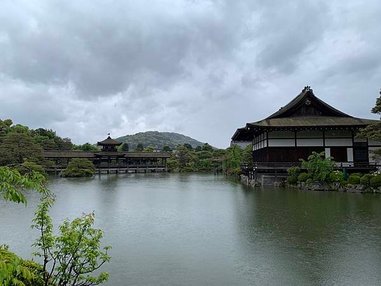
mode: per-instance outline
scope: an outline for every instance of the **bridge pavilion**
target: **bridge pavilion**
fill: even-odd
[[[44,157],[48,160],[53,161],[55,166],[50,171],[64,170],[72,158],[83,158],[92,161],[99,172],[113,173],[128,172],[167,172],[167,160],[170,156],[170,154],[166,152],[118,152],[117,147],[123,143],[114,140],[109,135],[105,140],[98,142],[97,145],[101,146],[101,150],[96,152],[72,151],[74,150],[62,151],[54,150],[44,151]]]

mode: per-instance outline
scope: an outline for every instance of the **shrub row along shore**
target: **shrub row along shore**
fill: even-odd
[[[330,158],[325,158],[324,153],[318,153],[314,152],[309,156],[307,161],[302,160],[301,167],[292,167],[288,169],[287,186],[296,187],[303,190],[328,191],[358,192],[381,193],[381,173],[377,171],[370,173],[356,173],[348,174],[346,170],[335,170],[335,162]]]

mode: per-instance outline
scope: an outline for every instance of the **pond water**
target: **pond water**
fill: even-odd
[[[148,174],[125,175],[96,177],[92,179],[51,179],[50,188],[56,195],[56,201],[51,211],[55,226],[66,218],[73,218],[92,211],[96,213],[96,225],[105,231],[104,243],[112,245],[111,262],[102,269],[110,273],[110,280],[104,285],[381,285],[381,196],[326,192],[307,192],[279,189],[250,189],[222,177],[210,175]],[[32,251],[31,244],[38,234],[29,227],[39,198],[36,193],[28,193],[28,207],[0,201],[0,244],[8,244],[12,250],[24,257],[29,257]]]

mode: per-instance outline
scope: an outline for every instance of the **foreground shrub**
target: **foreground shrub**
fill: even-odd
[[[348,179],[348,183],[351,184],[360,184],[360,179],[361,177],[357,174],[353,173],[355,174],[351,174]]]
[[[298,178],[294,176],[290,176],[288,177],[287,178],[287,183],[291,185],[293,185],[297,184],[298,180]]]
[[[340,171],[333,171],[333,172],[329,174],[329,181],[332,182],[340,182],[340,183],[344,181],[344,173]]]
[[[380,187],[381,185],[381,175],[375,175],[377,176],[373,176],[370,180],[370,186],[376,188]]]
[[[295,166],[294,167],[290,167],[287,171],[288,171],[288,175],[287,182],[292,185],[293,185],[297,184],[298,180],[298,176],[300,173],[300,168]]]
[[[8,246],[0,246],[0,285],[11,285],[34,286],[40,286],[44,285],[42,277],[42,267],[33,261],[25,260],[19,257],[15,254],[8,250]]]
[[[314,181],[310,178],[309,177],[306,181],[307,186],[308,185],[311,185],[313,182]]]
[[[300,173],[298,177],[298,182],[306,182],[309,177],[309,175],[307,173],[303,172],[304,173]]]
[[[22,203],[26,204],[26,198],[22,190],[33,189],[43,194],[46,191],[45,186],[46,179],[45,176],[37,172],[32,171],[26,174],[22,175],[18,170],[14,168],[4,167],[0,167],[0,198],[10,201],[18,203]]]
[[[360,179],[360,184],[364,185],[364,186],[368,187],[370,186],[370,182],[371,178],[375,177],[374,176],[370,174],[367,174],[363,175]]]
[[[89,160],[88,159],[74,158],[69,163],[67,167],[63,172],[62,176],[67,177],[90,177],[94,175],[95,173],[95,167],[93,163]]]
[[[302,168],[307,170],[309,176],[313,181],[318,182],[327,182],[329,178],[330,173],[333,171],[334,167],[334,162],[330,159],[332,158],[325,158],[325,153],[323,152],[319,153],[315,152],[311,152],[313,153],[309,156],[307,161],[301,159],[302,163]]]
[[[55,235],[53,231],[53,227],[51,218],[48,212],[53,202],[52,196],[44,196],[35,213],[34,224],[32,227],[40,232],[40,236],[33,245],[37,250],[34,255],[41,257],[43,261],[42,269],[44,285],[60,285],[83,286],[98,285],[108,280],[108,273],[102,272],[92,273],[99,269],[102,265],[110,260],[110,256],[108,254],[109,246],[101,248],[101,241],[103,234],[102,230],[93,228],[94,222],[94,213],[84,215],[71,221],[65,220],[59,228],[59,234]]]

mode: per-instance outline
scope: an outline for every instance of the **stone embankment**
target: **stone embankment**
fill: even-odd
[[[300,182],[296,185],[290,185],[286,183],[286,176],[272,175],[262,175],[255,178],[250,178],[245,175],[240,175],[240,179],[241,183],[247,186],[252,187],[270,186],[275,187],[285,187],[297,189],[304,191],[334,191],[338,192],[359,193],[381,193],[381,187],[375,188],[369,187],[359,184],[347,184],[343,185],[339,183],[333,183],[329,184],[325,183],[317,183],[307,184],[304,182]]]

